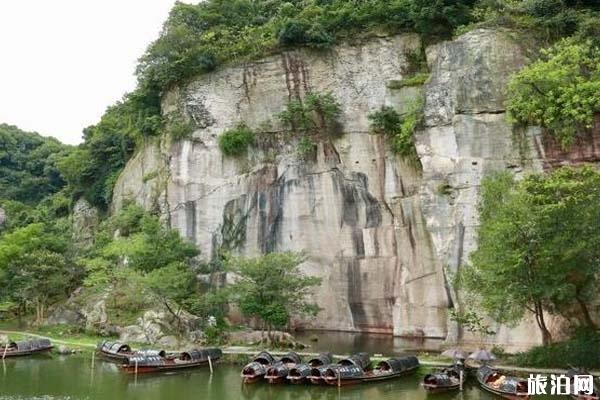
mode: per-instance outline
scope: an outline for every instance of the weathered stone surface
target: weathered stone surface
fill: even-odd
[[[137,321],[135,325],[131,325],[117,328],[119,335],[121,341],[152,344],[159,344],[165,347],[174,348],[180,343],[176,337],[180,337],[191,343],[202,341],[203,337],[202,332],[197,330],[198,322],[198,318],[188,313],[182,312],[176,318],[171,314],[163,310],[157,309],[147,310]]]
[[[541,133],[536,136],[535,149],[541,158],[545,161],[544,166],[547,168],[553,168],[565,165],[575,165],[585,163],[600,163],[600,114],[595,116],[592,128],[588,131],[577,136],[572,144],[566,148],[559,143],[554,137],[547,133]]]
[[[84,248],[92,245],[95,231],[99,223],[98,210],[90,204],[87,200],[81,198],[76,201],[73,210],[72,224],[73,226],[73,235],[75,243]]]
[[[489,170],[508,169],[517,173],[542,168],[543,160],[533,150],[536,130],[528,131],[520,142],[515,140],[504,115],[505,85],[509,76],[527,62],[525,50],[505,32],[476,30],[453,41],[440,43],[426,50],[431,76],[422,89],[391,89],[389,82],[403,79],[409,53],[420,47],[418,36],[410,35],[373,39],[365,43],[339,46],[328,52],[297,50],[241,66],[233,66],[199,77],[187,86],[166,94],[163,104],[164,113],[183,111],[197,124],[192,139],[174,143],[166,139],[146,145],[128,164],[116,184],[113,207],[118,208],[125,199],[133,199],[147,208],[161,210],[164,220],[199,246],[205,259],[213,256],[223,245],[247,257],[268,251],[307,251],[309,256],[303,271],[324,279],[314,298],[323,309],[315,319],[295,322],[312,328],[391,333],[396,335],[438,337],[452,341],[473,339],[459,330],[448,318],[449,307],[461,307],[461,297],[451,289],[446,271],[455,271],[476,246],[477,204],[481,179]],[[319,144],[314,160],[307,162],[296,158],[294,138],[282,142],[277,115],[290,99],[301,97],[308,92],[330,92],[341,103],[343,136]],[[391,153],[384,137],[369,134],[368,114],[386,104],[403,111],[422,94],[425,99],[425,129],[416,135],[417,150],[423,168],[422,172]],[[223,157],[217,146],[217,135],[241,122],[261,132],[261,142],[268,143],[244,158]],[[497,327],[497,335],[489,339],[513,349],[540,342],[530,320],[515,328]],[[144,179],[152,170],[154,179]]]
[[[6,213],[4,209],[0,207],[0,227],[1,227],[7,222],[7,218]]]
[[[51,313],[51,315],[47,318],[46,323],[48,325],[77,325],[84,324],[86,320],[85,316],[80,312],[72,308],[65,305],[61,305]]]

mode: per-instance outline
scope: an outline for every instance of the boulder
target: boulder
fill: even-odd
[[[70,355],[75,353],[75,351],[63,345],[59,345],[56,349],[57,353],[61,355]]]
[[[49,316],[46,321],[46,325],[83,325],[86,323],[86,319],[84,315],[80,312],[71,308],[66,305],[61,305],[54,310]]]

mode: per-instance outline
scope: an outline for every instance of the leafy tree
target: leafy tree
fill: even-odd
[[[115,262],[124,261],[128,266],[143,272],[150,272],[165,267],[174,262],[185,262],[199,254],[195,245],[182,239],[177,231],[164,227],[156,216],[144,215],[140,221],[140,231],[129,236],[116,238],[102,249],[102,256]]]
[[[58,171],[57,164],[60,158],[71,152],[71,146],[64,145],[55,139],[43,137],[36,133],[22,131],[14,126],[0,123],[0,201],[5,200],[18,201],[30,205],[34,205],[48,195],[58,192],[66,184]]]
[[[315,315],[319,310],[318,306],[308,300],[312,288],[320,283],[320,279],[303,275],[299,269],[300,264],[304,261],[303,255],[287,252],[285,253],[271,253],[254,258],[237,258],[230,261],[230,270],[236,274],[236,281],[228,288],[231,298],[245,316],[258,318],[264,323],[270,335],[272,328],[282,328],[288,324],[292,316],[309,315]]]
[[[520,123],[544,126],[565,146],[570,145],[576,135],[592,127],[594,115],[600,111],[600,51],[590,42],[576,42],[572,40],[564,40],[543,54],[543,58],[526,67],[514,76],[509,84],[509,92],[508,111],[512,119]]]
[[[41,223],[35,223],[6,234],[0,240],[0,298],[6,302],[11,302],[16,304],[20,313],[26,313],[33,304],[36,314],[36,323],[42,323],[48,306],[59,300],[66,298],[70,289],[74,287],[81,277],[80,269],[72,260],[69,254],[69,245],[68,238],[63,234]]]
[[[162,268],[155,269],[145,275],[145,283],[152,295],[155,296],[176,319],[180,328],[181,324],[180,312],[184,308],[188,309],[195,296],[197,288],[195,275],[188,265],[182,262],[173,262]]]
[[[593,301],[596,291],[600,269],[600,234],[598,228],[600,221],[600,174],[589,167],[579,169],[563,168],[546,175],[532,175],[516,185],[508,174],[501,174],[485,179],[482,187],[481,224],[479,231],[479,247],[471,256],[471,264],[464,267],[458,278],[458,282],[477,298],[482,308],[497,322],[512,323],[519,321],[526,311],[533,312],[546,344],[552,340],[544,316],[544,312],[559,313],[568,318],[572,318],[574,307],[581,310],[579,319],[582,324],[594,328],[588,305]]]
[[[546,268],[552,272],[560,284],[551,294],[549,307],[552,312],[559,313],[568,318],[574,316],[573,309],[580,309],[580,323],[592,329],[598,328],[591,317],[590,306],[595,301],[600,277],[600,173],[591,166],[580,168],[561,168],[546,176],[534,175],[524,181],[521,188],[529,195],[529,202],[534,206],[540,222],[541,239],[543,244],[540,255]]]
[[[120,211],[103,222],[97,234],[95,245],[88,256],[80,261],[85,266],[87,274],[84,282],[85,286],[93,290],[110,290],[110,300],[107,304],[109,316],[119,323],[128,323],[133,321],[139,313],[152,304],[161,304],[179,321],[182,309],[189,310],[196,306],[197,283],[191,264],[191,259],[197,255],[198,251],[194,245],[182,239],[177,231],[164,227],[156,216],[150,215],[134,203],[125,204]]]

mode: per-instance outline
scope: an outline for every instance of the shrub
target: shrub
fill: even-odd
[[[337,124],[338,119],[341,113],[341,107],[331,93],[308,93],[303,100],[293,100],[288,103],[285,110],[278,115],[279,119],[290,129],[296,131],[315,133],[322,131],[329,133],[333,132]]]
[[[255,133],[244,124],[240,124],[235,128],[227,131],[220,135],[218,139],[219,147],[223,153],[228,156],[238,156],[244,154],[247,150],[248,146],[252,145],[255,141]]]
[[[391,142],[391,147],[394,152],[411,161],[418,163],[418,157],[414,143],[413,134],[419,126],[422,120],[422,101],[416,101],[410,106],[408,111],[403,115],[401,115],[391,107],[385,106],[378,111],[371,113],[368,117],[371,122],[371,129],[374,133],[387,135]]]
[[[181,140],[185,139],[190,138],[193,132],[194,128],[193,124],[182,116],[178,114],[178,116],[172,118],[167,124],[167,130],[173,140]]]
[[[309,155],[313,153],[315,146],[314,142],[309,138],[309,137],[305,136],[298,142],[297,148],[298,154],[299,154],[301,158],[306,159]]]
[[[514,358],[517,365],[532,367],[553,368],[557,367],[562,368],[569,365],[591,369],[596,368],[600,368],[600,332],[588,330],[583,330],[578,332],[569,340],[544,346],[535,347],[526,352],[517,354]]]

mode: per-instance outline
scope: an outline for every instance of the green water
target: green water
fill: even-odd
[[[45,356],[17,359],[7,359],[2,363],[0,373],[0,400],[40,399],[58,399],[62,400],[89,399],[108,400],[131,399],[149,400],[160,399],[208,399],[215,400],[248,399],[262,400],[277,399],[285,400],[300,399],[344,399],[348,400],[371,399],[389,399],[424,400],[425,398],[443,400],[491,400],[497,398],[481,391],[477,387],[468,385],[465,391],[450,394],[428,395],[419,387],[420,376],[405,377],[386,382],[358,385],[344,388],[313,386],[270,385],[263,383],[242,386],[239,375],[240,367],[222,364],[216,366],[213,375],[205,368],[170,374],[149,375],[136,377],[122,374],[114,364],[96,359],[92,370],[91,354],[71,356]],[[419,373],[423,374],[427,370],[423,368]]]
[[[414,339],[394,337],[391,335],[325,331],[306,331],[293,333],[295,339],[309,346],[308,351],[316,352],[331,351],[335,354],[350,354],[359,351],[363,351],[373,354],[383,354],[387,356],[398,355],[413,354],[420,351],[440,351],[441,347],[445,341],[441,339]],[[313,341],[316,337],[317,341]]]

